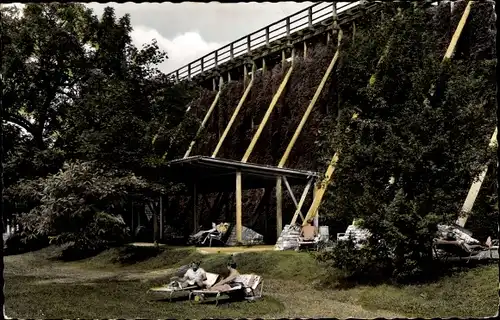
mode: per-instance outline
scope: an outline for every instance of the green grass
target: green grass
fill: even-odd
[[[152,318],[261,317],[314,317],[325,316],[342,318],[347,317],[437,317],[466,316],[479,317],[495,315],[498,304],[497,284],[498,275],[497,266],[484,266],[448,276],[435,283],[395,287],[389,285],[363,286],[342,290],[324,287],[333,276],[325,265],[318,264],[309,253],[283,252],[255,252],[243,253],[233,256],[241,273],[260,273],[264,278],[264,298],[252,303],[224,300],[217,308],[211,300],[201,304],[191,304],[182,296],[170,304],[162,295],[146,293],[148,288],[165,283],[178,268],[198,258],[206,270],[224,274],[228,255],[220,254],[202,255],[193,248],[170,247],[157,251],[146,248],[117,248],[106,251],[92,258],[74,262],[59,262],[49,259],[57,255],[57,250],[50,248],[27,254],[5,257],[6,269],[6,309],[9,316],[22,318],[33,317],[51,318],[70,317]],[[150,277],[151,271],[167,270]]]

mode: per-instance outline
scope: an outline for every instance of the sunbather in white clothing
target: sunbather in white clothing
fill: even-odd
[[[207,276],[205,270],[199,267],[199,263],[193,263],[191,267],[189,268],[181,279],[177,280],[181,287],[183,288],[196,285],[201,288],[205,287],[204,281],[207,280]]]

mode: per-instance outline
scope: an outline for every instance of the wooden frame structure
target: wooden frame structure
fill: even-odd
[[[273,185],[274,182],[278,177],[284,180],[288,186],[292,197],[295,198],[291,190],[291,186],[306,185],[307,191],[318,176],[317,172],[290,169],[254,164],[238,161],[202,156],[193,156],[171,161],[166,165],[165,173],[172,181],[183,182],[191,186],[193,206],[193,226],[196,232],[200,221],[199,220],[197,201],[198,202],[198,194],[203,194],[221,192],[226,192],[236,190],[235,194],[236,204],[236,234],[238,242],[242,243],[242,211],[241,207],[242,199],[242,191],[251,189],[266,188]],[[305,196],[303,196],[300,202],[303,203]]]
[[[248,60],[243,64],[244,84],[244,92],[214,150],[211,157],[189,157],[198,136],[204,128],[216,105],[220,96],[223,81],[221,76],[219,90],[203,120],[183,159],[171,161],[167,165],[173,176],[182,172],[180,179],[184,182],[188,181],[192,184],[193,208],[193,223],[196,232],[199,222],[197,203],[199,193],[207,193],[210,189],[207,179],[218,179],[217,185],[221,186],[218,191],[235,191],[236,211],[236,235],[238,243],[242,241],[242,191],[254,188],[270,188],[269,179],[274,179],[276,191],[276,217],[277,237],[282,233],[282,186],[285,185],[295,206],[295,212],[290,224],[295,224],[300,216],[303,224],[310,220],[318,217],[318,211],[327,188],[332,178],[339,156],[340,150],[335,151],[321,183],[314,183],[319,176],[316,172],[286,169],[284,167],[295,144],[339,58],[343,34],[339,27],[336,1],[332,7],[333,33],[338,35],[336,51],[294,133],[277,167],[272,167],[247,163],[261,134],[271,115],[294,69],[295,51],[292,45],[291,64],[268,108],[240,162],[217,158],[220,148],[232,127],[253,85],[256,71],[255,59],[251,60],[252,70],[250,78],[247,69]],[[443,60],[451,59],[470,12],[473,1],[469,1],[450,43]],[[464,208],[474,202],[486,172],[486,168],[478,182],[473,185],[464,204]],[[376,82],[378,68],[385,58],[393,42],[392,36],[388,41],[385,49],[377,64],[376,72],[369,78],[369,87]],[[308,193],[313,185],[313,200],[307,212],[303,212],[303,207]],[[293,192],[292,185],[305,185],[304,189],[298,202]],[[185,166],[204,170],[194,170],[194,175],[183,169]],[[285,68],[286,59],[285,50],[282,49],[282,63]],[[266,72],[266,59],[262,56],[262,71]],[[497,130],[495,129],[490,145],[496,140]],[[250,54],[250,35],[247,39],[247,50]],[[232,59],[234,55],[233,44],[229,44]],[[304,56],[307,56],[307,45],[304,41]],[[309,25],[311,28],[311,11],[309,7]],[[289,18],[287,22],[287,31],[290,35]],[[327,42],[331,41],[330,33],[327,33]],[[188,78],[192,76],[190,63]],[[299,183],[295,181],[297,175],[301,177]],[[200,59],[203,70],[204,56]],[[352,117],[354,121],[358,116],[356,112]],[[267,45],[269,43],[269,34],[266,34]],[[232,78],[228,70],[228,81]],[[179,70],[175,73],[179,80]],[[216,67],[218,51],[216,51]],[[399,11],[398,16],[403,12]]]

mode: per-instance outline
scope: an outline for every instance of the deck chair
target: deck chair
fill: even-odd
[[[202,301],[206,295],[216,295],[216,305],[217,307],[220,296],[224,294],[230,296],[235,296],[241,293],[246,301],[253,301],[258,299],[262,297],[263,287],[263,282],[262,277],[257,275],[251,274],[246,275],[241,275],[237,276],[233,282],[233,286],[230,290],[222,291],[218,291],[209,289],[201,290],[192,290],[189,295],[189,300],[190,302],[192,297],[196,298],[197,297],[201,298]]]
[[[322,238],[322,236],[317,229],[316,233],[317,232],[316,236],[313,238],[304,238],[303,236],[299,236],[298,242],[299,246],[297,249],[297,250],[301,250],[299,249],[304,246],[313,247],[316,251],[318,248],[318,244]]]
[[[222,242],[224,237],[227,233],[229,229],[230,225],[229,223],[222,223],[220,224],[215,226],[215,229],[213,229],[208,233],[206,235],[204,239],[201,243],[203,245],[207,243],[208,240],[209,246],[210,248],[212,245],[213,240],[216,240]]]
[[[440,259],[445,258],[442,260],[447,261],[449,257],[467,258],[467,262],[469,262],[471,258],[479,253],[484,250],[484,247],[480,245],[469,245],[462,241],[451,240],[433,239],[433,250],[437,258]]]
[[[175,293],[181,292],[188,293],[192,291],[193,290],[199,289],[199,287],[195,285],[182,288],[174,286],[170,284],[162,286],[150,288],[147,292],[154,292],[167,293],[169,296],[169,300],[171,303],[172,299],[172,295]],[[220,275],[216,274],[207,272],[206,274],[207,278],[208,279],[203,282],[207,286],[213,286],[217,281]]]

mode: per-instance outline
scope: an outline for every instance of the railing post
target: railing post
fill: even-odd
[[[251,41],[250,36],[251,35],[247,36],[247,52],[250,53],[251,51]]]
[[[312,13],[312,8],[309,8],[308,11],[308,20],[309,28],[312,28],[313,26],[312,19],[313,11]]]
[[[334,34],[336,33],[339,27],[338,26],[338,21],[337,6],[337,2],[333,2],[332,9],[333,26]]]
[[[233,60],[234,58],[234,43],[231,43],[230,46],[230,60]]]
[[[188,64],[188,79],[191,80],[191,64],[192,63]]]
[[[200,60],[201,72],[204,72],[204,58],[203,56]]]
[[[176,81],[178,84],[180,79],[179,78],[179,69],[177,69],[176,72]]]
[[[214,56],[215,62],[215,67],[218,67],[218,52],[216,49],[215,54],[215,58]]]
[[[269,27],[266,27],[265,31],[266,41],[266,46],[269,46],[270,42],[269,44]]]
[[[288,16],[286,19],[286,26],[287,38],[291,37],[290,36],[290,19]]]

